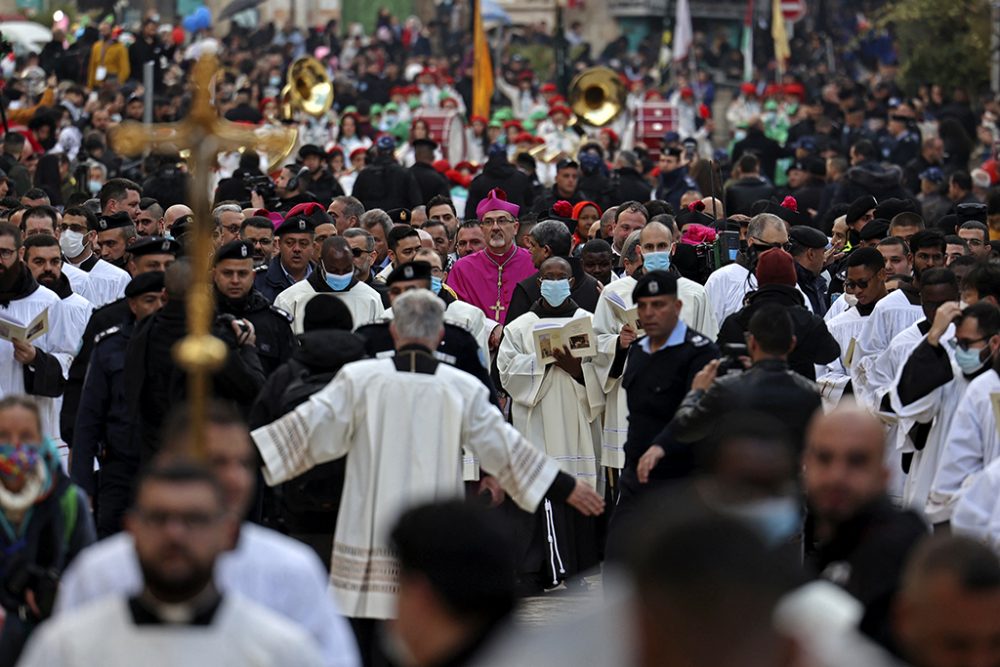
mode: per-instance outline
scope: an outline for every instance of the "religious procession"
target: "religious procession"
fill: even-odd
[[[126,666],[565,667],[1000,667],[1000,5],[982,0],[384,0],[152,0],[0,1],[0,667]]]

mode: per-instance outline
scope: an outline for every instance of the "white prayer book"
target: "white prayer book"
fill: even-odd
[[[621,295],[608,291],[607,298],[613,307],[617,317],[625,324],[631,325],[636,332],[637,336],[644,336],[645,334],[640,323],[637,312],[637,306],[628,306]]]
[[[16,340],[29,342],[47,333],[49,329],[48,308],[44,309],[29,322],[25,323],[14,317],[9,313],[0,313],[0,339],[11,341]]]
[[[596,354],[595,337],[590,317],[582,317],[563,322],[542,319],[533,328],[534,346],[539,363],[544,365],[556,362],[553,350],[567,347],[573,357],[589,357]]]

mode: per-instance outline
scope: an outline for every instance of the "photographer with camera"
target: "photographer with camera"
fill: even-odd
[[[789,355],[796,346],[793,321],[786,308],[775,304],[768,304],[758,308],[750,319],[746,347],[750,363],[745,372],[738,369],[747,362],[745,356],[735,359],[730,356],[708,362],[694,377],[690,390],[671,421],[670,428],[674,437],[681,442],[692,442],[709,437],[722,414],[745,410],[765,413],[775,417],[788,426],[797,448],[801,447],[808,422],[821,405],[820,393],[817,386],[789,367]]]

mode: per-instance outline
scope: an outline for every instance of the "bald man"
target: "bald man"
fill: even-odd
[[[193,210],[188,206],[181,204],[176,204],[167,208],[163,215],[163,228],[165,233],[169,233],[174,223],[183,216],[193,216]]]
[[[889,472],[885,466],[883,427],[877,419],[855,405],[815,417],[808,430],[803,458],[803,480],[808,509],[804,539],[807,564],[817,576],[841,586],[864,605],[865,612],[860,629],[878,642],[889,642],[889,608],[897,587],[904,564],[913,546],[929,532],[922,519],[912,511],[899,509],[891,505],[886,494]]]

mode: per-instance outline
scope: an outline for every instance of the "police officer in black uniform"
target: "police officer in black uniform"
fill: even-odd
[[[278,254],[272,258],[265,271],[256,272],[254,287],[269,301],[273,301],[283,291],[295,283],[296,279],[289,273],[289,265],[296,270],[303,261],[309,262],[302,279],[307,278],[312,273],[313,255],[313,242],[315,234],[315,224],[311,218],[303,215],[296,215],[287,217],[275,230],[275,235],[278,239]],[[285,237],[294,237],[294,243],[285,243]]]
[[[622,378],[622,387],[626,392],[629,415],[629,424],[625,448],[626,462],[620,478],[618,503],[611,521],[608,544],[609,551],[614,552],[625,540],[622,531],[628,531],[629,519],[640,499],[648,490],[667,480],[686,477],[694,470],[695,458],[692,445],[678,442],[667,427],[687,393],[694,377],[707,363],[719,356],[718,348],[713,342],[680,320],[681,303],[677,295],[677,278],[664,271],[651,271],[638,280],[632,295],[645,336],[638,339],[629,327],[621,332],[611,375]]]
[[[292,317],[284,311],[274,306],[254,287],[253,246],[248,241],[235,240],[221,246],[214,257],[213,279],[218,313],[250,321],[255,328],[257,350],[265,375],[269,375],[279,366],[290,358],[295,344],[290,324]]]
[[[450,186],[448,180],[433,167],[434,155],[438,147],[437,143],[429,138],[412,140],[411,144],[414,150],[415,163],[408,169],[416,180],[421,194],[421,202],[427,202],[433,197],[438,195],[450,198]]]
[[[435,355],[440,359],[476,377],[489,389],[491,398],[496,402],[496,392],[490,378],[477,341],[471,333],[462,327],[445,322],[445,335]],[[389,274],[387,281],[390,303],[405,292],[414,289],[431,289],[431,265],[425,262],[410,262],[399,265]],[[371,357],[384,357],[393,356],[395,347],[389,330],[390,319],[386,319],[360,327],[355,333],[364,339],[367,354]],[[455,299],[442,290],[439,296],[447,305]]]
[[[128,312],[125,320],[103,331],[94,337],[93,350],[76,417],[70,472],[71,479],[88,493],[94,503],[98,536],[104,538],[121,530],[121,520],[131,501],[132,485],[139,469],[139,456],[130,435],[136,423],[128,410],[124,379],[126,349],[136,323],[159,310],[163,306],[164,273],[148,272],[133,278],[126,288],[123,301]],[[102,463],[99,475],[95,475],[94,466],[95,457]]]
[[[361,201],[367,211],[377,207],[386,211],[397,208],[411,209],[424,203],[417,181],[411,172],[397,163],[394,156],[395,143],[391,136],[382,136],[376,142],[377,153],[373,163],[360,172],[353,188],[352,195]]]
[[[84,331],[81,348],[71,364],[63,396],[63,403],[60,415],[60,427],[62,439],[72,447],[76,415],[81,398],[81,392],[95,343],[95,337],[99,334],[131,320],[132,314],[126,296],[94,310]],[[155,266],[148,266],[149,262],[137,261],[141,258],[156,255],[171,255],[175,258],[180,255],[181,245],[177,240],[163,237],[145,237],[130,246],[128,252],[132,259],[127,265],[133,272],[133,280],[144,273],[155,272],[161,273],[168,263],[163,261]]]

